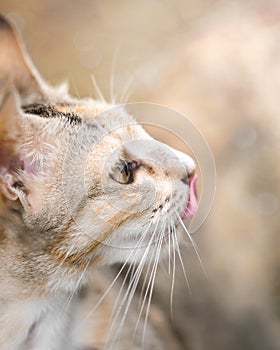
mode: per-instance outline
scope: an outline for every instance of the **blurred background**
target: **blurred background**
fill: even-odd
[[[217,189],[214,204],[208,219],[195,235],[207,272],[205,276],[192,248],[183,248],[183,259],[188,271],[192,295],[188,293],[179,264],[176,273],[173,313],[171,318],[169,298],[170,288],[166,272],[160,271],[157,279],[150,322],[156,333],[169,350],[280,349],[280,224],[279,220],[280,164],[280,3],[276,0],[233,1],[203,0],[133,0],[106,1],[84,0],[37,1],[1,0],[0,11],[12,17],[20,28],[31,56],[42,75],[51,83],[56,85],[68,79],[71,93],[78,97],[98,97],[92,82],[93,74],[106,100],[122,101],[143,101],[163,104],[190,118],[206,138],[214,155],[217,169]]]

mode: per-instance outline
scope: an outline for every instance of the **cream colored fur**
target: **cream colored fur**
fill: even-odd
[[[172,149],[151,138],[137,122],[122,109],[114,109],[109,105],[92,100],[76,100],[60,90],[52,88],[43,82],[27,57],[13,27],[5,18],[0,17],[0,86],[1,90],[0,131],[1,158],[0,165],[0,277],[1,281],[0,304],[0,342],[2,350],[53,350],[72,349],[74,345],[72,328],[75,322],[76,294],[80,286],[84,285],[95,266],[117,263],[143,263],[143,256],[152,256],[160,248],[159,241],[164,241],[164,237],[174,227],[178,214],[182,214],[188,200],[188,185],[183,179],[194,171],[195,165],[190,157]],[[119,175],[126,176],[125,171],[119,167],[123,158],[138,164],[131,183],[123,184],[118,182]]]

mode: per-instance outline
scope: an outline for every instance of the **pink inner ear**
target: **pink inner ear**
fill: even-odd
[[[36,162],[31,162],[30,158],[26,158],[22,159],[16,156],[12,156],[12,158],[9,157],[7,153],[4,149],[0,149],[0,175],[2,179],[3,179],[8,176],[14,174],[12,178],[16,178],[16,174],[20,171],[22,171],[27,174],[36,174],[38,173],[40,169],[40,165]]]
[[[36,174],[40,168],[35,160],[32,164],[29,157],[24,158],[26,159],[22,159],[17,156],[13,155],[8,156],[8,152],[4,149],[0,149],[0,188],[3,195],[7,198],[14,201],[20,199],[21,203],[26,207],[24,208],[29,208],[30,204],[27,194],[30,192],[28,191],[26,192],[25,186],[24,182],[25,182],[24,176],[21,177],[22,173],[27,174]]]
[[[15,201],[18,197],[17,193],[15,192],[13,187],[18,181],[16,173],[16,169],[22,169],[23,165],[23,161],[22,163],[17,157],[9,155],[9,151],[1,147],[0,152],[0,177],[1,191],[4,195],[5,197]]]
[[[5,150],[0,148],[0,172],[2,175],[6,173],[7,173],[8,170],[10,166],[9,165],[10,163],[7,155],[8,154],[4,151]]]
[[[18,157],[9,155],[7,151],[6,150],[2,148],[1,150],[0,148],[0,174],[3,176],[14,172],[18,169],[23,169],[23,163]]]
[[[23,169],[25,173],[30,174],[38,174],[38,171],[39,173],[41,167],[39,163],[35,161],[33,162],[29,159],[31,158],[25,158],[21,161],[23,161]]]

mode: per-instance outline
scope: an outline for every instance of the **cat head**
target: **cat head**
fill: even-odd
[[[5,18],[0,16],[0,187],[1,194],[0,214],[21,239],[31,252],[36,247],[37,258],[74,269],[95,263],[103,264],[128,261],[139,261],[154,248],[158,249],[174,231],[177,224],[182,219],[193,216],[197,207],[195,187],[195,164],[191,157],[155,140],[126,112],[124,107],[116,107],[90,99],[76,100],[60,89],[52,88],[42,80],[29,59],[13,27]]]

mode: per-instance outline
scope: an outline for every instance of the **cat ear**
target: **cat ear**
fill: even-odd
[[[19,200],[26,211],[34,211],[38,202],[33,190],[35,187],[37,192],[39,184],[38,180],[43,165],[43,156],[37,149],[42,146],[47,147],[44,142],[36,139],[36,127],[45,122],[42,118],[32,117],[23,113],[19,106],[19,98],[17,94],[14,90],[2,91],[2,95],[0,107],[0,193],[7,199],[11,201],[15,201]],[[28,131],[34,140],[37,148],[33,147],[33,139],[27,142],[28,147],[23,147],[22,140],[26,138],[26,134]]]
[[[2,86],[7,85],[14,85],[20,96],[23,103],[31,103],[35,101],[46,100],[55,90],[46,84],[39,75],[31,61],[25,49],[19,34],[10,21],[0,14],[0,83]]]
[[[0,157],[1,193],[7,198],[15,201],[18,197],[16,186],[13,186],[17,183],[15,167],[20,167],[20,160],[17,155],[17,147],[18,149],[17,141],[20,137],[19,133],[18,120],[19,111],[18,104],[15,93],[4,91],[2,91],[2,98],[0,110]]]

